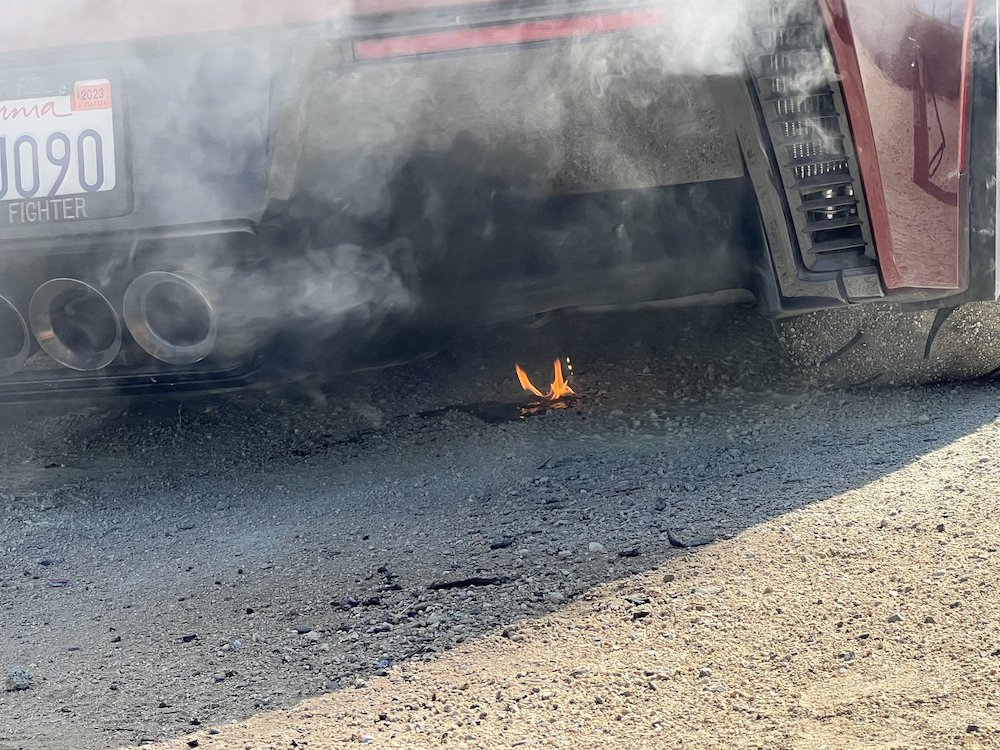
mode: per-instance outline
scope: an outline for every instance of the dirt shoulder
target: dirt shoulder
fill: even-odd
[[[993,424],[872,483],[780,517],[696,552],[680,552],[652,570],[584,591],[557,612],[484,634],[424,664],[405,664],[366,684],[307,701],[289,711],[270,712],[195,737],[202,747],[237,748],[331,747],[356,743],[388,748],[456,747],[635,747],[906,748],[1000,746],[997,605],[996,541],[1000,533],[994,489],[995,461],[1000,435]]]

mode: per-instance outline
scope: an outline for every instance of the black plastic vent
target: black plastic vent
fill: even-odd
[[[874,251],[857,162],[838,78],[829,52],[825,30],[814,0],[808,2],[786,3],[776,2],[752,20],[755,44],[747,56],[750,72],[790,208],[804,267],[812,271],[834,271],[875,266]]]

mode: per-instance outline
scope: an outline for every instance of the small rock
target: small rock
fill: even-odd
[[[712,676],[712,671],[709,667],[704,667],[699,670],[698,675],[699,678],[708,678]]]
[[[629,547],[619,551],[618,556],[622,558],[633,558],[638,557],[640,553],[638,548],[634,547]]]
[[[672,582],[676,580],[676,578],[675,574],[669,573],[668,573],[663,576],[663,582],[668,583]]]
[[[932,418],[928,414],[924,413],[919,415],[917,419],[917,423],[923,425],[929,424]]]
[[[887,621],[890,623],[899,623],[903,621],[903,616],[897,612],[889,616]]]
[[[545,596],[546,601],[555,604],[560,604],[565,602],[566,598],[561,592],[555,591],[551,591],[553,592],[548,592]]]
[[[936,619],[932,616],[929,615],[924,618],[923,622],[926,624],[936,624]]]
[[[944,532],[945,530],[945,524],[943,523],[939,523],[936,527],[936,531],[939,532]]]
[[[654,510],[659,511],[657,512],[664,511],[668,507],[668,503],[665,499],[659,498],[661,499],[657,499],[654,505]]]
[[[226,678],[226,674],[219,672],[214,674],[213,674],[212,678],[215,683],[222,683]]]
[[[572,557],[572,552],[568,550],[565,549],[558,551],[557,555],[558,559],[563,560],[568,559]]]
[[[4,685],[5,691],[14,691],[27,690],[31,685],[32,679],[32,675],[22,668],[15,668],[7,675]]]
[[[856,655],[855,652],[848,650],[849,651],[844,651],[839,654],[840,659],[846,662],[850,662],[854,660]]]
[[[975,724],[969,724],[966,729],[966,733],[975,733],[980,731],[980,727]]]
[[[713,596],[721,592],[723,588],[717,585],[705,585],[703,586],[695,586],[692,590],[692,594],[698,596]]]
[[[305,624],[299,624],[293,625],[291,629],[296,633],[302,635],[308,634],[313,630],[312,626]]]
[[[315,642],[320,640],[322,636],[319,632],[315,631],[311,631],[303,635],[306,640]]]
[[[950,604],[949,603],[949,608],[953,609],[957,609],[961,606],[961,602],[959,601],[955,601]]]
[[[598,542],[589,542],[588,548],[590,553],[599,554],[605,554],[607,550],[604,545]]]
[[[499,539],[494,541],[490,545],[490,549],[493,550],[505,549],[513,545],[514,541],[515,541],[513,537],[503,537]]]

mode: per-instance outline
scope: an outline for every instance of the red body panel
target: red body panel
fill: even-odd
[[[915,288],[957,289],[964,286],[967,263],[960,238],[959,187],[964,152],[967,56],[972,0],[821,0],[852,123],[884,284],[888,289]]]

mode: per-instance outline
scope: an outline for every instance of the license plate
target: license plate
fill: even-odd
[[[0,222],[15,226],[88,219],[111,215],[109,202],[119,185],[121,146],[117,141],[116,93],[110,80],[97,78],[64,84],[52,94],[0,100]]]

